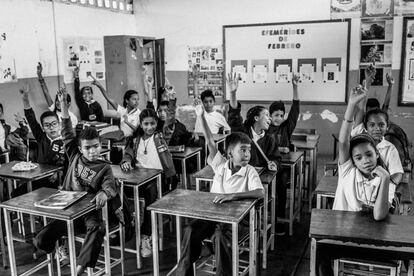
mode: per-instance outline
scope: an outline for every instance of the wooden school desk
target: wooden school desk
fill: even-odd
[[[185,148],[184,152],[172,152],[172,158],[181,162],[182,172],[182,183],[184,188],[187,189],[187,175],[186,160],[194,156],[197,156],[197,170],[198,172],[201,168],[201,147],[185,147]]]
[[[295,151],[299,150],[306,151],[310,151],[310,179],[308,180],[308,184],[309,206],[309,210],[311,210],[312,202],[312,193],[313,189],[316,185],[317,169],[317,158],[316,154],[320,135],[315,135],[315,140],[307,140],[305,141],[301,140],[297,140],[291,139],[291,143],[294,147]]]
[[[399,258],[405,253],[409,259],[413,258],[414,250],[414,216],[409,216],[389,215],[384,221],[376,221],[369,215],[358,212],[337,211],[325,209],[313,209],[312,211],[309,235],[311,239],[311,247],[310,276],[316,276],[316,256],[319,242],[358,247],[372,248],[381,252],[390,252],[394,258]],[[407,274],[413,276],[413,270],[410,269]]]
[[[315,192],[317,199],[316,208],[319,209],[326,208],[326,199],[329,198],[334,198],[335,196],[336,191],[338,182],[338,176],[328,176],[326,175],[321,178],[315,190]]]
[[[111,165],[111,168],[116,179],[121,182],[121,186],[122,185],[133,188],[134,205],[135,219],[136,249],[125,248],[125,251],[136,254],[137,266],[138,270],[142,267],[142,263],[140,251],[141,239],[141,223],[140,207],[139,194],[139,187],[155,179],[157,180],[158,195],[160,199],[162,196],[162,188],[161,177],[162,171],[160,170],[153,169],[135,168],[130,171],[126,172],[122,171],[119,165]],[[160,216],[159,230],[160,234],[159,236],[160,240],[160,250],[163,250],[163,230],[162,217]]]
[[[279,221],[285,222],[289,222],[289,235],[291,236],[293,233],[293,223],[296,217],[298,217],[299,222],[300,220],[301,205],[303,180],[302,173],[303,172],[302,168],[304,153],[300,151],[295,152],[290,152],[286,154],[282,154],[281,166],[290,167],[290,198],[289,217],[288,219],[284,218],[278,218]],[[299,167],[299,175],[298,184],[299,184],[297,196],[297,201],[298,205],[295,210],[295,180],[297,179],[296,168],[297,164]]]
[[[260,171],[259,175],[262,183],[265,189],[264,203],[269,203],[270,201],[271,206],[270,225],[268,222],[268,208],[264,208],[263,213],[263,227],[262,231],[263,239],[262,247],[261,249],[263,253],[262,266],[265,270],[267,267],[267,251],[269,247],[274,250],[275,237],[276,217],[276,180],[277,172],[276,172],[261,168],[255,168]],[[214,177],[214,172],[210,165],[208,165],[201,170],[192,175],[194,176],[196,183],[196,191],[200,191],[200,181],[212,182]],[[268,237],[268,231],[270,228],[270,234]],[[270,187],[271,193],[269,193],[269,185]]]
[[[15,198],[9,200],[0,204],[0,207],[3,208],[6,226],[7,240],[11,272],[11,276],[18,276],[13,241],[15,240],[12,233],[10,215],[11,212],[20,212],[44,217],[44,221],[46,224],[46,218],[48,218],[65,221],[67,223],[68,233],[68,243],[71,275],[76,276],[76,255],[74,229],[74,220],[82,216],[95,209],[95,205],[89,201],[94,197],[91,195],[87,195],[67,208],[60,210],[35,207],[33,203],[48,197],[58,190],[47,188],[41,188],[36,190]],[[53,253],[47,255],[47,259],[21,275],[30,275],[36,272],[43,267],[48,266],[49,275],[53,275],[53,261],[54,263]]]
[[[155,276],[159,275],[158,238],[156,213],[176,216],[177,263],[181,255],[181,217],[206,220],[223,223],[231,224],[232,228],[232,263],[233,275],[239,275],[239,256],[238,233],[238,224],[249,214],[250,219],[249,264],[249,275],[256,275],[257,234],[255,205],[258,200],[249,199],[238,201],[226,202],[222,204],[214,204],[213,201],[217,194],[187,190],[176,189],[147,208],[151,210],[153,241],[153,267]]]

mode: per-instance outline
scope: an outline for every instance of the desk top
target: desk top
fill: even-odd
[[[229,134],[212,134],[213,136],[214,141],[216,142],[224,140]],[[199,132],[197,132],[197,135],[205,137],[204,136],[204,134]]]
[[[144,183],[150,179],[162,173],[162,170],[152,169],[139,168],[135,168],[130,171],[126,172],[122,171],[122,170],[119,165],[111,165],[111,168],[113,172],[115,178],[119,179],[129,184],[133,184],[140,185]]]
[[[298,140],[291,140],[291,144],[292,144],[296,147],[300,149],[315,149],[317,145],[319,142],[319,140],[310,140],[306,141]]]
[[[239,223],[246,215],[258,200],[250,199],[228,202],[221,204],[214,204],[213,201],[217,194],[206,192],[201,192],[189,190],[176,189],[160,199],[148,207],[149,210],[154,211],[158,213],[174,215],[207,220],[223,222],[235,222]]]
[[[386,219],[382,221],[375,221],[371,215],[366,214],[359,212],[337,211],[326,209],[312,209],[310,229],[309,233],[310,237],[318,239],[328,239],[361,244],[367,244],[381,246],[414,247],[414,216],[388,215]]]
[[[201,151],[203,149],[200,147],[185,147],[184,152],[173,152],[172,155],[173,158],[186,158],[196,153]]]
[[[198,178],[206,180],[210,180],[212,181],[214,177],[214,172],[210,165],[208,165],[203,168],[192,175],[194,178]],[[270,184],[277,174],[277,172],[271,171],[262,168],[257,167],[256,170],[258,171],[262,170],[259,174],[261,180],[263,184]]]
[[[88,194],[84,197],[78,201],[66,208],[62,210],[35,207],[34,203],[43,199],[44,199],[53,194],[57,191],[56,189],[46,188],[43,187],[36,190],[17,197],[11,199],[0,204],[0,207],[13,211],[20,211],[24,213],[41,216],[45,216],[51,218],[63,220],[72,220],[77,218],[95,209],[95,204],[90,202],[94,196],[92,194]]]
[[[303,156],[303,152],[299,151],[295,152],[291,152],[284,154],[283,153],[281,154],[282,158],[281,162],[284,166],[285,164],[288,165],[294,164]]]
[[[19,179],[27,181],[32,181],[43,178],[47,175],[63,169],[63,167],[52,165],[33,163],[37,165],[38,166],[34,169],[29,171],[21,171],[19,172],[11,170],[13,166],[22,161],[13,161],[6,164],[2,164],[0,167],[0,177],[12,179]]]
[[[326,176],[326,175],[322,177],[317,186],[315,190],[315,193],[318,194],[322,194],[335,195],[338,183],[338,176]]]

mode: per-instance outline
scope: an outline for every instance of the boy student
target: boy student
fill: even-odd
[[[80,133],[77,142],[72,126],[68,110],[67,97],[65,89],[59,90],[59,97],[62,107],[62,123],[63,127],[62,132],[65,142],[65,148],[69,158],[70,164],[63,183],[63,190],[76,191],[86,191],[96,196],[90,201],[96,203],[96,210],[88,213],[75,222],[76,227],[86,232],[85,240],[81,248],[78,258],[77,275],[81,275],[86,267],[94,267],[98,259],[105,233],[100,210],[108,200],[112,199],[116,200],[111,206],[117,214],[122,208],[119,199],[114,177],[107,161],[100,160],[101,145],[98,132],[95,128],[85,128]],[[38,248],[50,253],[55,247],[56,241],[63,236],[67,234],[67,228],[66,223],[58,220],[53,220],[40,231],[34,240],[34,245]]]
[[[262,198],[264,195],[264,189],[258,174],[254,167],[249,165],[251,145],[251,140],[245,133],[235,132],[226,137],[226,152],[228,159],[224,158],[217,149],[205,116],[201,113],[200,119],[203,132],[208,146],[209,152],[208,162],[213,169],[215,174],[212,186],[210,192],[220,194],[214,199],[213,203],[222,204],[228,201],[233,201],[248,198]],[[188,276],[193,275],[193,269],[192,265],[199,257],[201,252],[202,242],[205,238],[212,237],[216,263],[216,275],[232,275],[232,267],[231,234],[230,229],[223,224],[200,220],[194,220],[184,230],[181,254],[177,269],[176,275]]]
[[[81,120],[86,121],[95,121],[102,122],[104,118],[103,111],[101,106],[98,102],[93,99],[93,91],[91,86],[85,86],[80,89],[80,85],[79,74],[80,69],[79,66],[76,66],[73,72],[74,74],[74,82],[75,98],[80,114]]]
[[[58,95],[56,95],[55,100],[55,102],[53,102],[49,92],[48,88],[44,79],[42,75],[42,72],[43,68],[41,63],[39,62],[37,66],[37,70],[38,80],[42,89],[42,91],[46,100],[49,110],[55,112],[58,116],[60,121],[61,119],[61,104],[58,98]],[[72,125],[75,126],[78,124],[78,120],[76,116],[70,111],[69,112],[70,118],[72,122]],[[70,108],[71,98],[69,94],[67,94],[67,101]]]

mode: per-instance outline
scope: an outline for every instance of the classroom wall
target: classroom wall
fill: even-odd
[[[188,104],[192,101],[187,94],[187,46],[222,45],[222,25],[315,20],[325,20],[330,19],[330,0],[295,0],[291,1],[279,0],[264,0],[260,1],[240,0],[229,0],[225,1],[217,0],[204,1],[200,0],[139,0],[136,9],[136,22],[139,33],[166,39],[166,67],[168,80],[174,84],[178,97],[179,104]],[[321,135],[319,151],[323,153],[332,153],[333,143],[332,133],[338,133],[345,109],[345,105],[301,105],[301,113],[311,114],[311,118],[307,120],[308,115],[301,117],[297,127],[316,128]],[[393,73],[396,83],[390,105],[390,118],[405,129],[410,139],[414,139],[414,119],[413,108],[397,106],[398,92],[398,81],[401,53],[402,17],[395,17],[394,22],[393,57]],[[359,31],[360,19],[353,19],[351,26],[350,62],[349,85],[354,86],[358,80],[359,52],[360,36]],[[374,87],[371,92],[382,100],[387,87]],[[328,119],[322,119],[325,110],[332,112],[334,117],[338,118],[337,122],[333,122]],[[243,104],[243,114],[249,108],[258,103],[250,102]],[[320,40],[323,45],[323,38],[315,38]],[[286,111],[290,108],[287,103]]]
[[[4,104],[6,121],[14,123],[13,113],[18,112],[23,112],[23,105],[18,92],[19,88],[27,83],[31,91],[30,100],[38,117],[47,107],[46,102],[39,86],[36,75],[36,65],[39,60],[45,65],[45,79],[53,99],[59,85],[63,83],[62,79],[63,69],[61,37],[75,36],[80,37],[101,37],[108,35],[130,34],[135,35],[137,31],[134,15],[120,13],[60,3],[53,3],[48,1],[34,0],[2,0],[0,4],[0,29],[12,30],[14,35],[14,45],[16,69],[18,79],[17,83],[0,84],[0,102]],[[96,88],[95,93],[95,98],[106,111],[107,104]],[[58,54],[58,64],[56,60],[56,47],[54,34],[56,31]],[[78,113],[76,104],[72,104],[71,109],[74,113]],[[67,85],[68,91],[73,92],[73,84]],[[53,15],[56,20],[54,26]]]

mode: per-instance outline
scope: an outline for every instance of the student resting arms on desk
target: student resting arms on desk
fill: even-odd
[[[41,63],[39,62],[37,66],[37,72],[38,80],[42,89],[43,94],[47,103],[49,110],[54,112],[58,115],[60,122],[61,120],[61,106],[57,93],[55,98],[55,102],[53,102],[51,97],[46,83],[42,75],[43,68]],[[73,126],[75,126],[78,124],[78,120],[76,116],[70,111],[69,112],[70,118]],[[67,98],[68,106],[70,107],[71,102],[71,98],[69,94],[67,94]]]
[[[85,86],[80,89],[80,83],[79,76],[80,68],[79,66],[76,66],[73,72],[74,76],[74,84],[75,100],[79,110],[81,119],[83,121],[94,121],[103,122],[104,118],[103,111],[101,106],[98,102],[93,99],[93,91],[91,86]]]
[[[254,167],[249,165],[251,145],[251,140],[245,133],[235,132],[226,137],[226,152],[228,159],[224,158],[217,149],[211,132],[208,126],[206,118],[201,114],[200,118],[203,132],[208,146],[209,152],[208,162],[213,169],[215,174],[210,192],[219,194],[215,198],[213,203],[222,204],[228,201],[233,201],[248,198],[263,198],[264,194],[264,190],[258,174]],[[216,267],[216,276],[232,275],[231,232],[229,228],[224,224],[200,220],[194,220],[185,228],[183,237],[181,254],[177,269],[176,275],[189,276],[193,275],[193,269],[192,265],[200,256],[203,240],[211,237],[215,253]]]
[[[63,183],[63,190],[76,191],[86,191],[96,196],[90,201],[96,203],[96,210],[90,212],[75,222],[75,229],[86,232],[85,240],[81,247],[77,262],[77,275],[81,275],[86,267],[95,267],[105,234],[101,213],[101,209],[107,201],[113,199],[108,210],[117,214],[123,211],[112,171],[108,162],[100,159],[101,145],[99,135],[96,129],[88,127],[81,131],[77,141],[69,117],[66,91],[64,88],[59,91],[59,99],[62,105],[62,123],[63,125],[62,134],[65,140],[65,146],[69,159],[70,164]],[[53,251],[57,240],[67,233],[67,229],[66,222],[58,220],[53,220],[40,231],[34,240],[34,245],[38,248],[43,250],[49,253]]]
[[[379,153],[375,145],[374,139],[368,133],[358,134],[350,139],[350,135],[355,111],[357,104],[364,100],[367,92],[364,87],[360,86],[351,90],[348,104],[341,127],[339,135],[338,181],[338,186],[335,195],[333,210],[352,211],[363,211],[371,214],[376,221],[385,219],[388,214],[391,205],[390,196],[395,196],[389,194],[390,176],[388,172],[383,166]],[[357,251],[345,250],[332,250],[322,247],[318,256],[319,268],[319,275],[333,275],[330,260],[342,257],[352,257],[357,258]]]

